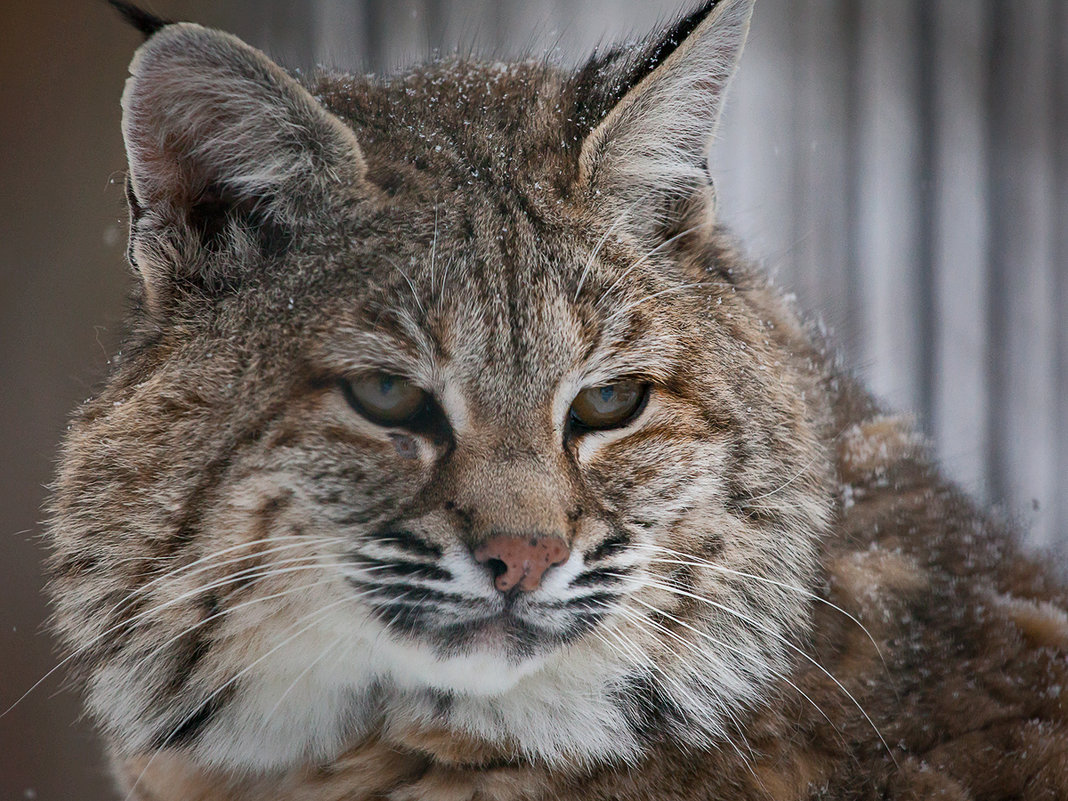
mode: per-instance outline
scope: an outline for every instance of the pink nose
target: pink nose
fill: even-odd
[[[561,538],[505,535],[496,535],[473,551],[475,560],[486,565],[495,573],[494,585],[500,592],[507,592],[518,586],[521,591],[529,592],[538,588],[544,574],[550,567],[565,562],[571,550]]]

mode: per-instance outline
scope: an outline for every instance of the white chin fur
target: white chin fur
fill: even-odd
[[[487,650],[446,657],[437,656],[428,644],[397,640],[369,615],[355,616],[350,606],[276,649],[242,676],[240,692],[202,734],[193,749],[200,761],[229,770],[271,771],[310,761],[330,760],[384,716],[388,719],[399,709],[406,718],[420,705],[419,698],[432,690],[474,700],[476,708],[482,698],[491,706],[540,671],[545,659],[537,658],[521,661]]]

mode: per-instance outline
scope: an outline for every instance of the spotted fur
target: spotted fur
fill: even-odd
[[[911,422],[884,413],[836,364],[718,224],[704,157],[751,15],[751,0],[717,0],[643,41],[596,55],[574,74],[540,63],[435,62],[386,80],[324,73],[299,81],[234,37],[187,23],[162,25],[135,54],[123,99],[130,207],[130,259],[140,280],[128,335],[109,381],[74,416],[50,507],[55,625],[80,673],[127,798],[164,801],[538,799],[1051,799],[1068,797],[1068,605],[1063,582],[1019,552],[1010,534],[939,476]],[[571,552],[532,592],[502,595],[473,551],[499,533],[563,538]],[[404,377],[430,394],[435,423],[383,428],[354,410],[344,381],[378,371]],[[648,401],[631,422],[603,433],[569,429],[568,410],[579,390],[625,378],[649,385]]]

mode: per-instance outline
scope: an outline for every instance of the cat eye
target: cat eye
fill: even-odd
[[[648,395],[649,385],[635,380],[624,380],[587,388],[578,393],[572,403],[570,410],[571,421],[578,429],[601,430],[621,427],[632,420],[642,409]]]
[[[355,379],[342,381],[341,386],[351,406],[370,421],[383,426],[396,426],[411,422],[427,408],[429,397],[426,392],[413,385],[409,380],[386,373],[372,373]]]

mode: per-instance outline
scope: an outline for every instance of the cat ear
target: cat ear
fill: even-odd
[[[706,162],[707,151],[716,130],[725,95],[748,32],[754,0],[711,0],[667,29],[634,46],[619,48],[593,60],[576,75],[576,92],[581,107],[574,117],[592,129],[582,142],[578,178],[585,188],[619,212],[642,219],[661,219],[670,212],[670,204],[690,197],[709,185]]]
[[[248,257],[257,246],[276,249],[285,244],[293,226],[333,196],[350,192],[361,183],[366,168],[353,131],[319,104],[311,94],[262,53],[231,35],[181,22],[160,28],[134,55],[122,99],[123,131],[129,163],[127,191],[131,212],[130,258],[142,276],[150,305],[182,282],[209,289],[234,282],[222,267]]]

